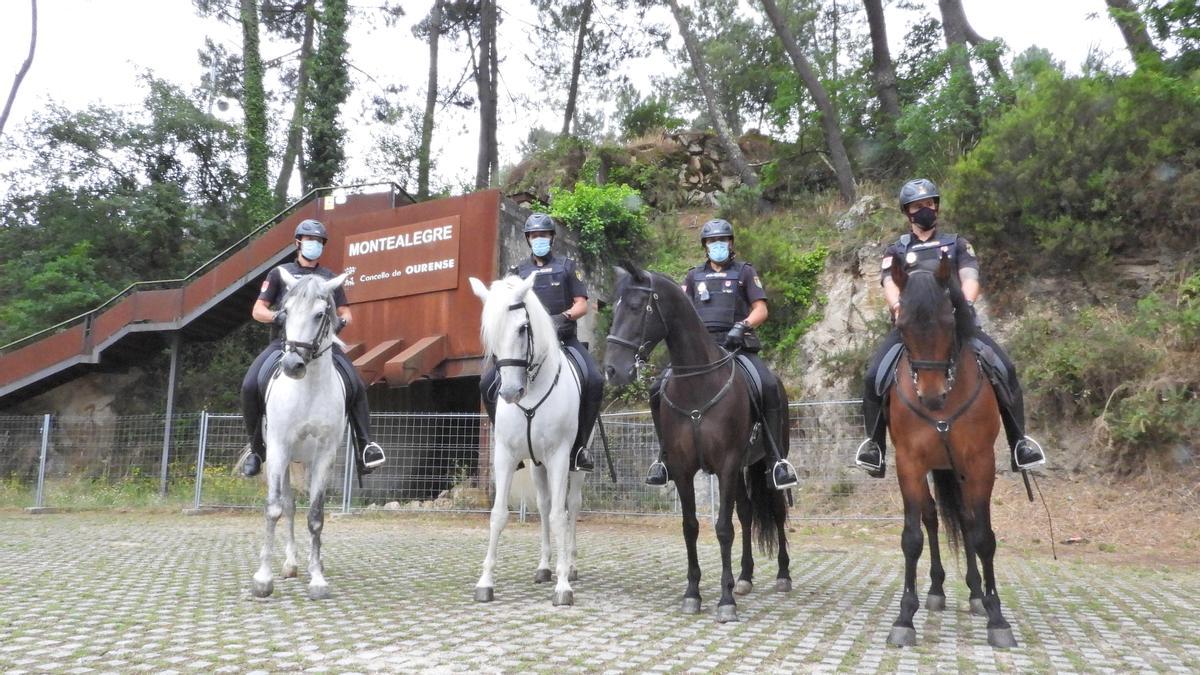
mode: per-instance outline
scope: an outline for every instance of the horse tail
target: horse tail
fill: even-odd
[[[932,470],[936,501],[947,539],[956,555],[960,547],[960,542],[964,535],[964,507],[961,486],[953,471],[944,469]]]
[[[753,533],[759,550],[766,554],[775,554],[777,539],[776,502],[785,498],[783,493],[774,489],[770,482],[769,473],[772,467],[765,458],[752,464],[747,470],[748,480],[746,487],[751,504]]]

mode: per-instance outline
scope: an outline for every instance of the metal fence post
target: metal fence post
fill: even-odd
[[[525,523],[527,519],[527,505],[526,496],[522,494],[518,515],[518,521],[521,523]]]
[[[195,490],[194,509],[198,511],[201,507],[202,495],[202,490],[206,450],[208,426],[208,414],[206,410],[201,412],[200,423],[198,451],[195,485]]]
[[[718,519],[717,496],[717,488],[715,475],[709,474],[708,479],[709,485],[710,507],[710,519],[715,529]]]
[[[44,504],[44,489],[45,475],[48,451],[51,418],[51,414],[45,414],[43,418],[42,433],[39,464],[38,476],[35,500],[35,508],[43,508]]]
[[[352,469],[354,462],[354,451],[349,423],[346,428],[346,454],[345,467],[343,479],[343,513],[348,515],[351,511],[351,493],[353,485],[353,478]]]

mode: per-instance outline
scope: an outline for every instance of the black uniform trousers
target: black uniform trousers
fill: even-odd
[[[599,413],[603,395],[603,381],[593,356],[574,334],[570,337],[560,340],[563,346],[577,351],[581,354],[585,369],[583,385],[583,393],[580,404],[577,436],[572,446],[572,458],[577,449],[587,443]],[[481,397],[490,420],[494,423],[500,380],[498,370],[493,360],[489,362],[480,379],[480,389]]]
[[[259,374],[265,363],[277,359],[282,350],[282,340],[276,339],[271,342],[251,365],[243,380],[241,391],[242,412],[246,429],[252,440],[252,450],[265,460],[265,447],[261,422],[264,412],[264,399],[259,387]],[[344,381],[348,383],[347,400],[346,404],[350,419],[350,424],[359,452],[370,440],[370,419],[365,384],[339,345],[334,344],[330,350],[336,367],[341,373]]]
[[[891,348],[901,342],[899,330],[893,326],[869,360],[864,378],[863,401],[862,407],[866,432],[881,448],[885,448],[886,421],[881,398],[876,389],[875,384],[882,359]],[[975,335],[979,340],[992,349],[1003,363],[1008,374],[1007,384],[1011,397],[1006,406],[1002,396],[996,396],[1001,408],[1003,422],[1010,449],[1025,435],[1025,421],[1023,395],[1014,365],[1005,351],[988,335],[981,330]]]

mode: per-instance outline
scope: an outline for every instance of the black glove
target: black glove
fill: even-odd
[[[284,327],[286,320],[286,310],[280,310],[274,314],[272,320],[272,324],[277,327],[282,328]]]
[[[744,347],[744,341],[745,333],[749,326],[744,322],[736,322],[728,332],[725,338],[724,345],[726,348],[733,349]]]
[[[348,321],[342,317],[338,317],[335,324],[334,331],[335,335],[340,334],[341,331],[348,325]]]
[[[556,329],[557,336],[559,340],[564,340],[570,337],[573,327],[574,321],[562,313],[551,316]]]

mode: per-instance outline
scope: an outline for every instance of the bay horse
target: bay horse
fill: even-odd
[[[484,302],[480,331],[486,353],[496,357],[500,383],[493,433],[494,445],[492,455],[495,500],[491,511],[489,545],[474,597],[480,603],[494,600],[493,570],[496,562],[499,537],[509,518],[508,499],[514,472],[522,460],[529,467],[536,488],[541,527],[541,555],[534,579],[536,584],[550,581],[550,531],[557,545],[557,581],[552,599],[553,606],[575,604],[571,581],[576,580],[576,523],[581,506],[584,474],[570,471],[570,447],[576,435],[581,394],[581,378],[564,353],[551,318],[532,289],[535,273],[524,280],[514,274],[493,283],[490,289],[479,279],[469,278],[473,291]]]
[[[327,481],[346,432],[346,397],[345,386],[335,366],[331,352],[335,340],[336,310],[333,294],[345,281],[347,273],[328,280],[315,275],[306,275],[298,278],[281,268],[281,276],[287,290],[282,302],[286,318],[283,329],[283,351],[278,370],[271,378],[265,390],[265,426],[267,499],[265,511],[266,529],[258,568],[253,577],[252,592],[256,597],[268,597],[273,591],[271,562],[276,523],[284,515],[285,560],[281,571],[284,578],[297,577],[296,549],[294,536],[295,498],[289,476],[291,462],[299,462],[305,465],[309,477],[308,494],[310,501],[307,522],[311,540],[308,562],[309,581],[308,596],[316,601],[330,595],[321,560],[321,537],[324,521],[324,505]]]
[[[977,330],[973,313],[962,293],[950,259],[942,252],[935,271],[919,269],[907,273],[901,260],[894,258],[890,276],[901,290],[899,314],[896,323],[903,346],[888,407],[889,424],[895,449],[896,471],[905,511],[901,545],[905,558],[905,574],[899,614],[886,641],[893,646],[915,646],[916,633],[912,620],[919,605],[915,590],[916,567],[923,548],[922,522],[929,536],[931,585],[926,598],[926,610],[945,609],[944,572],[938,544],[938,511],[955,553],[961,544],[965,551],[971,614],[987,616],[988,643],[995,647],[1016,647],[1012,629],[1002,615],[993,564],[997,541],[991,524],[990,503],[995,476],[994,444],[1001,422],[995,394],[970,343]],[[932,474],[936,503],[929,487],[928,474]],[[982,587],[976,557],[983,567]]]
[[[667,409],[652,408],[656,431],[665,453],[668,472],[674,481],[682,509],[683,531],[688,557],[688,580],[681,611],[692,613],[701,612],[700,571],[696,544],[699,528],[696,512],[694,476],[700,469],[717,475],[720,487],[719,514],[715,528],[722,558],[721,595],[715,616],[718,622],[738,621],[734,593],[744,595],[752,590],[753,569],[752,532],[756,533],[760,551],[778,553],[777,592],[791,591],[786,535],[787,506],[784,493],[773,489],[768,476],[770,465],[765,457],[749,462],[753,424],[749,387],[739,372],[734,356],[714,344],[688,297],[673,279],[627,265],[625,269],[618,268],[612,319],[605,359],[607,382],[620,386],[630,383],[649,351],[665,339],[671,362],[671,374],[665,376],[659,394]],[[732,571],[733,515],[735,507],[741,524],[743,542],[740,574],[735,587]],[[773,432],[782,450],[788,446],[787,424]]]

